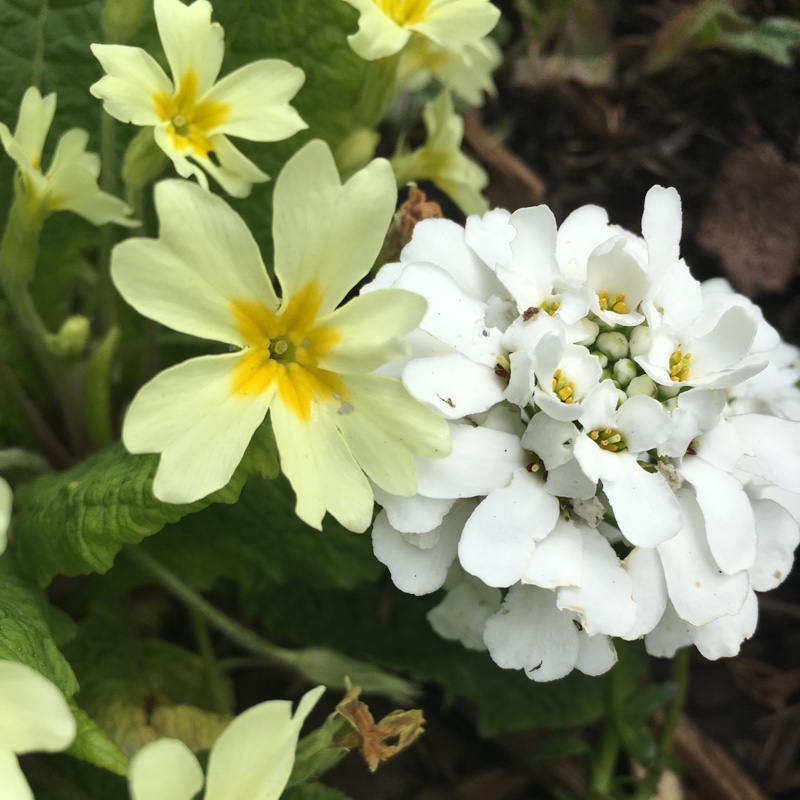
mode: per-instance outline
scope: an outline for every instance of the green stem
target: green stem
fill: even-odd
[[[42,450],[52,466],[59,468],[66,468],[72,465],[73,459],[68,451],[64,448],[35,404],[7,365],[0,361],[0,382],[26,418],[32,432]]]
[[[373,128],[380,122],[386,112],[394,97],[397,89],[397,74],[400,58],[398,54],[374,61],[368,62],[365,78],[360,96],[353,113],[353,130],[360,127]]]
[[[677,651],[672,660],[672,677],[676,690],[675,694],[666,711],[658,744],[658,751],[654,765],[649,768],[645,776],[640,783],[632,800],[648,800],[656,794],[663,772],[665,760],[670,754],[676,733],[678,723],[683,711],[688,690],[690,670],[690,648],[686,647]]]
[[[116,323],[116,296],[110,274],[110,263],[111,251],[116,240],[116,228],[112,223],[108,223],[102,228],[101,237],[97,294],[97,314],[96,319],[99,331],[105,333]],[[116,168],[115,127],[113,118],[103,111],[101,118],[101,156],[102,164],[101,187],[107,193],[116,194]]]
[[[130,559],[137,563],[143,570],[160,583],[207,623],[244,649],[255,654],[271,660],[275,663],[294,667],[296,659],[294,652],[268,642],[215,607],[166,567],[140,548],[131,547],[125,551]]]
[[[223,686],[219,663],[216,658],[211,640],[205,620],[197,612],[193,611],[189,615],[194,637],[205,666],[207,684],[216,711],[221,714],[228,715],[233,714]]]
[[[620,714],[625,686],[625,671],[621,660],[612,668],[607,683],[604,720],[600,743],[592,761],[588,796],[592,800],[600,800],[610,795],[620,750],[620,742],[616,729],[616,722]]]

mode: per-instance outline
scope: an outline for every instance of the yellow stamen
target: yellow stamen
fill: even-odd
[[[152,96],[155,109],[162,122],[170,122],[167,130],[171,141],[176,150],[206,158],[214,148],[209,138],[210,133],[229,117],[230,108],[227,104],[215,101],[197,101],[198,81],[196,70],[189,68],[180,79],[177,92],[172,97],[161,91]]]
[[[623,314],[627,314],[627,306],[625,300],[625,293],[620,293],[616,295],[609,296],[608,290],[604,289],[598,293],[599,306],[602,311],[610,310],[616,313]]]
[[[562,370],[559,368],[554,372],[552,380],[552,390],[560,400],[566,404],[573,404],[574,400],[573,395],[575,387],[573,382],[567,380],[562,374]]]
[[[676,382],[686,381],[689,377],[690,373],[690,362],[692,355],[688,353],[684,355],[681,349],[677,349],[670,357],[669,362],[669,371],[671,379]]]
[[[543,301],[540,307],[543,310],[549,315],[552,316],[556,313],[560,306],[559,302],[556,300],[551,301]]]
[[[607,428],[594,430],[588,434],[591,439],[597,443],[600,448],[609,452],[618,452],[624,450],[627,446],[621,434],[613,429]]]
[[[407,26],[420,23],[426,19],[428,15],[428,9],[431,0],[374,0],[375,4],[389,17],[397,24],[403,26]]]
[[[278,395],[287,407],[302,421],[309,421],[313,403],[332,401],[342,405],[346,404],[346,388],[338,375],[318,367],[319,360],[329,353],[342,336],[334,327],[315,324],[322,299],[322,293],[317,281],[309,281],[276,314],[258,301],[233,300],[230,305],[237,329],[248,346],[235,370],[230,392],[240,397],[258,395],[276,386]]]

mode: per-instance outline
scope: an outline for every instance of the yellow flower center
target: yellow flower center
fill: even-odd
[[[574,400],[573,394],[574,392],[574,382],[568,381],[562,374],[562,370],[559,368],[554,372],[552,380],[552,390],[560,400],[566,404],[573,404]]]
[[[610,310],[616,313],[623,314],[627,313],[627,306],[625,302],[625,293],[609,296],[609,291],[604,289],[598,293],[598,298],[600,309],[604,311]]]
[[[676,382],[685,381],[689,378],[690,372],[690,365],[691,353],[683,354],[682,350],[678,349],[670,356],[669,363],[669,370],[671,379]]]
[[[177,92],[172,97],[160,91],[153,96],[155,110],[162,122],[168,122],[168,134],[175,149],[182,153],[188,151],[192,154],[205,158],[215,149],[209,138],[210,132],[223,123],[230,113],[230,108],[227,104],[215,101],[197,101],[198,81],[196,70],[190,68],[180,79]]]
[[[231,300],[231,309],[238,331],[248,346],[234,373],[231,389],[232,394],[242,397],[258,395],[276,385],[279,398],[302,421],[309,421],[313,404],[331,401],[346,409],[346,388],[337,374],[317,367],[319,360],[329,353],[342,336],[334,327],[317,324],[316,319],[322,300],[322,293],[317,281],[309,281],[288,302],[279,313],[272,312],[262,303],[255,301]]]
[[[428,10],[431,0],[374,0],[375,4],[389,17],[396,23],[401,26],[405,26],[417,24],[424,21],[428,15]]]
[[[593,430],[589,433],[589,437],[602,449],[611,452],[616,452],[624,450],[627,446],[619,432],[609,428]]]

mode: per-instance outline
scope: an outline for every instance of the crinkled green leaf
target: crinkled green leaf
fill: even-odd
[[[80,625],[78,637],[65,649],[81,683],[78,701],[114,743],[125,753],[130,754],[148,742],[164,736],[179,738],[196,750],[209,749],[230,719],[207,709],[211,700],[205,663],[199,655],[169,642],[138,634],[133,617],[121,609],[99,606],[93,608]],[[232,705],[232,686],[222,677],[220,687]]]
[[[0,559],[0,659],[17,661],[35,669],[51,681],[69,698],[78,690],[78,683],[71,667],[56,645],[47,621],[53,612],[42,590],[31,582],[19,569],[13,552],[6,552]]]
[[[152,495],[152,482],[158,461],[158,456],[139,456],[128,454],[121,444],[110,447],[67,471],[38,478],[18,493],[19,513],[15,520],[15,541],[21,565],[41,583],[46,584],[57,574],[74,575],[91,572],[105,572],[110,568],[117,553],[123,545],[137,542],[158,532],[167,524],[215,503],[235,503],[248,476],[256,474],[271,478],[278,473],[277,455],[271,428],[265,424],[258,429],[239,467],[227,487],[190,505],[177,505],[160,502]]]
[[[532,727],[556,728],[584,724],[598,719],[602,715],[605,677],[591,678],[576,671],[561,680],[545,684],[533,683],[519,671],[502,670],[486,654],[466,650],[459,644],[441,639],[431,629],[425,616],[428,610],[439,601],[440,596],[414,597],[399,592],[387,581],[347,591],[315,591],[299,581],[280,586],[262,585],[242,592],[246,607],[271,633],[287,635],[304,644],[312,643],[334,647],[358,658],[373,661],[383,667],[402,671],[417,681],[435,681],[444,686],[450,698],[463,698],[475,703],[479,730],[486,735]]]
[[[239,501],[233,506],[215,505],[198,514],[183,518],[146,544],[146,550],[195,587],[208,591],[220,578],[231,578],[243,585],[275,584],[294,579],[301,580],[313,587],[345,589],[376,580],[383,569],[373,555],[369,536],[355,534],[345,529],[330,517],[326,518],[323,532],[309,527],[294,515],[294,494],[283,476],[273,481],[253,481],[246,486]]]
[[[88,714],[73,702],[71,706],[77,725],[77,734],[74,742],[67,752],[74,757],[115,773],[119,775],[127,775],[128,760],[124,753],[114,744],[106,734]]]

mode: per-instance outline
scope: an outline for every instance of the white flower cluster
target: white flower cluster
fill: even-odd
[[[800,534],[800,400],[798,351],[783,342],[753,304],[720,280],[698,283],[680,257],[681,207],[676,190],[654,187],[645,200],[641,237],[610,224],[603,208],[580,207],[559,227],[547,206],[471,216],[464,228],[446,220],[421,221],[398,263],[385,265],[367,291],[393,286],[417,292],[427,299],[430,309],[411,341],[414,357],[396,365],[408,392],[450,421],[453,453],[445,459],[418,458],[419,493],[403,499],[375,491],[384,508],[373,526],[374,551],[401,590],[419,595],[447,587],[446,599],[428,617],[440,635],[489,652],[501,667],[523,669],[533,681],[553,680],[576,668],[590,675],[606,672],[617,660],[612,638],[644,638],[650,654],[668,656],[692,642],[708,658],[733,655],[756,628],[758,591],[773,589],[787,575]]]

